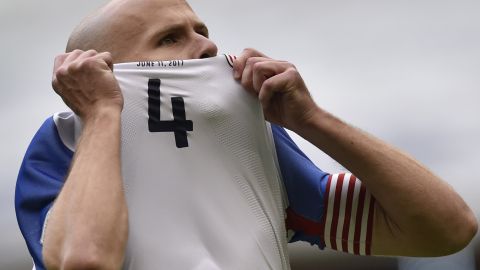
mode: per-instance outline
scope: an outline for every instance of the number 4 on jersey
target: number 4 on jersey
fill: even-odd
[[[148,124],[150,132],[174,132],[176,144],[177,148],[181,148],[188,147],[187,131],[193,131],[193,122],[190,120],[186,120],[184,101],[182,97],[172,97],[171,100],[173,116],[174,120],[164,121],[160,120],[160,93],[161,79],[149,79],[148,86],[148,116],[149,114]]]

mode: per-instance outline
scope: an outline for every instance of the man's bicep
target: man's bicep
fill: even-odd
[[[371,243],[375,200],[360,181],[351,174],[327,174],[317,167],[295,144],[283,129],[273,126],[278,157],[289,201],[286,224],[287,230],[295,232],[289,242],[304,241],[323,249],[325,247],[354,254],[365,255],[371,254]]]
[[[287,212],[286,226],[289,231],[289,242],[304,241],[322,248],[326,247],[336,250],[359,255],[423,256],[436,253],[431,251],[442,241],[437,239],[435,244],[430,240],[422,239],[423,234],[406,231],[405,227],[400,228],[386,212],[379,201],[375,199],[364,184],[352,174],[327,174],[312,163],[308,158],[295,144],[285,131],[280,127],[272,125],[276,148],[285,187],[288,195],[289,205]]]
[[[322,221],[318,230],[327,248],[356,255],[393,255],[412,254],[408,249],[408,243],[396,225],[388,216],[382,207],[364,184],[351,173],[330,174],[326,182],[326,187],[323,192],[324,196],[324,210]]]
[[[278,158],[288,196],[289,204],[287,211],[286,227],[290,232],[294,232],[289,239],[290,242],[305,241],[322,249],[326,247],[331,249],[358,255],[377,255],[398,254],[399,242],[396,238],[399,234],[394,225],[386,215],[381,207],[362,182],[350,173],[330,174],[325,173],[309,160],[282,128],[272,125],[272,129],[276,146]]]
[[[287,228],[296,232],[292,241],[306,241],[312,244],[317,244],[321,248],[326,247],[331,249],[356,255],[379,255],[378,251],[384,251],[378,248],[378,239],[385,240],[388,234],[385,234],[385,225],[380,222],[384,218],[382,209],[363,183],[350,173],[341,173],[324,176],[321,180],[318,189],[321,190],[322,197],[310,197],[308,203],[310,208],[315,208],[320,205],[323,210],[320,220],[315,220],[305,215],[302,215],[303,209],[291,207],[287,210]]]

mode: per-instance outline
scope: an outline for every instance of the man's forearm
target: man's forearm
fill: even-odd
[[[412,243],[425,252],[424,256],[446,253],[452,253],[444,247],[449,246],[454,249],[456,245],[463,245],[471,239],[475,230],[476,222],[469,208],[452,188],[412,158],[389,145],[345,123],[319,108],[306,126],[297,128],[296,132],[339,162],[357,176],[362,181],[377,200],[375,224],[384,223],[380,228],[389,228],[389,230],[377,230],[374,236],[373,253],[380,254],[375,250],[381,250],[381,254],[397,254],[412,255],[419,254],[412,247]],[[382,239],[390,239],[392,235],[396,240],[395,245]],[[471,221],[472,226],[464,224],[466,220]],[[464,230],[465,227],[473,230]],[[384,215],[380,218],[381,211]]]
[[[120,110],[104,108],[89,119],[85,119],[83,131],[73,161],[70,172],[62,189],[53,207],[46,227],[43,254],[46,266],[53,269],[57,268],[102,269],[118,269],[122,264],[128,232],[128,217],[121,173],[120,150]]]
[[[371,194],[376,198],[371,205],[374,210],[373,231],[367,232],[362,229],[360,233],[369,234],[372,239],[371,251],[375,254],[414,256],[443,255],[454,252],[465,246],[473,237],[477,229],[477,222],[471,211],[459,196],[445,183],[417,162],[401,152],[377,139],[359,130],[348,125],[319,108],[312,99],[303,79],[294,65],[285,61],[274,60],[253,49],[245,49],[234,62],[234,76],[247,91],[258,97],[262,105],[266,120],[285,127],[297,133],[339,162],[361,179]],[[340,206],[348,200],[353,204],[352,181],[346,191],[339,184],[344,184],[341,178],[335,187],[335,191],[329,200],[334,198],[332,214],[338,217]],[[339,232],[354,232],[343,228],[334,228],[327,237],[339,241],[343,239]],[[360,242],[355,230],[354,241]],[[361,201],[362,192],[359,187],[360,192],[357,199]],[[333,225],[325,220],[325,226]],[[357,229],[363,227],[353,223]],[[361,207],[357,213],[363,213]],[[326,214],[325,218],[334,218]],[[359,222],[367,219],[358,218]]]

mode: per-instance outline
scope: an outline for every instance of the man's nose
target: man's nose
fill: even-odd
[[[197,35],[197,45],[195,49],[196,51],[194,52],[195,56],[196,59],[213,57],[217,55],[218,51],[218,49],[215,43],[206,37],[201,35]]]

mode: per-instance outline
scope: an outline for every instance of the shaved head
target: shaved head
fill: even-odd
[[[105,36],[106,31],[102,24],[94,24],[88,16],[84,21],[75,28],[70,37],[67,43],[66,52],[70,52],[74,50],[79,49],[85,51],[92,49],[99,51],[112,51],[107,45],[109,43],[104,41],[106,40],[99,37]]]
[[[216,45],[208,39],[208,30],[193,11],[185,0],[112,0],[82,20],[80,24],[75,28],[70,37],[66,49],[67,53],[77,49],[84,51],[93,50],[100,52],[111,52],[114,63],[130,61],[186,59],[207,57],[216,55],[217,51]]]
[[[85,51],[92,49],[99,51],[110,51],[108,39],[109,39],[108,35],[109,33],[108,28],[110,18],[105,14],[108,7],[114,2],[120,2],[119,1],[111,1],[102,7],[86,17],[75,27],[69,38],[66,49],[66,52],[70,52],[77,49]]]
[[[127,19],[128,11],[132,9],[132,6],[147,6],[150,2],[155,2],[159,4],[168,2],[171,0],[111,0],[104,5],[87,16],[75,27],[70,36],[66,48],[66,52],[70,52],[76,49],[85,51],[93,49],[100,52],[107,51],[115,53],[116,49],[114,45],[117,43],[116,39],[121,38],[121,32],[123,29]],[[184,0],[179,1],[186,3]]]

